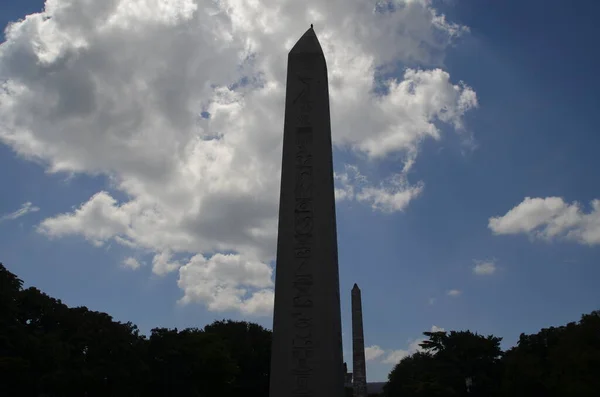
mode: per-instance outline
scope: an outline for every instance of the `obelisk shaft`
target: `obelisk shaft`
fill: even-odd
[[[344,380],[342,356],[341,323],[332,151],[327,71],[324,55],[312,27],[306,32],[289,53],[287,79],[278,231],[272,351],[270,382],[270,397],[342,397]]]
[[[353,383],[354,397],[367,397],[366,367],[365,358],[364,335],[363,329],[362,306],[361,290],[355,283],[351,293],[352,321],[353,360]]]

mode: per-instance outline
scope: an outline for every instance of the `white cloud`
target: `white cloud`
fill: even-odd
[[[413,340],[409,341],[408,347],[405,349],[392,350],[387,352],[382,362],[388,364],[396,364],[404,358],[413,354],[417,352],[421,352],[425,350],[419,345],[427,339],[423,338],[420,338]],[[444,328],[433,325],[430,330],[430,332],[442,332],[446,330]]]
[[[369,203],[373,210],[389,213],[404,210],[412,200],[419,196],[423,190],[424,186],[422,182],[411,186],[408,182],[404,172],[393,175],[380,183],[378,187],[370,184],[365,176],[361,174],[357,167],[352,165],[345,165],[345,173],[335,174],[335,178],[337,183],[336,194],[336,198],[338,201],[355,199],[360,202]]]
[[[382,348],[376,345],[372,345],[374,346],[365,347],[365,360],[367,361],[371,361],[376,359],[382,356],[385,352]]]
[[[404,179],[395,180],[388,185],[376,188],[370,187],[363,189],[357,196],[357,200],[370,203],[373,209],[388,213],[404,210],[411,200],[420,195],[423,189],[423,183],[413,186],[408,186]]]
[[[130,269],[135,270],[141,267],[142,266],[140,262],[136,259],[132,257],[127,257],[122,263],[123,266]]]
[[[361,124],[369,123],[377,127],[368,134],[360,133],[360,124],[351,130],[353,133],[343,137],[342,142],[348,141],[356,148],[374,158],[381,158],[398,151],[404,151],[408,154],[404,165],[408,170],[416,159],[419,143],[426,138],[441,139],[440,132],[433,121],[437,120],[450,123],[458,130],[463,129],[461,116],[468,110],[477,107],[476,94],[466,85],[451,85],[449,74],[440,69],[428,70],[420,70],[407,69],[401,82],[391,81],[387,83],[388,96],[377,98],[374,102],[372,112],[364,113],[356,109],[356,117],[363,120]],[[444,107],[451,103],[456,105],[448,108]],[[359,124],[359,119],[353,121]]]
[[[456,297],[460,295],[461,295],[462,291],[456,289],[452,289],[447,292],[447,295],[452,297]]]
[[[202,276],[203,293],[186,281],[186,269],[197,268],[198,261],[175,260],[170,258],[211,257],[215,253],[232,253],[266,271],[275,252],[287,51],[313,21],[328,61],[333,140],[337,148],[348,148],[376,160],[391,155],[404,161],[402,171],[361,185],[353,177],[338,186],[337,199],[352,199],[384,212],[401,211],[423,191],[424,182],[408,183],[408,172],[417,159],[422,140],[441,140],[443,124],[465,137],[463,114],[477,106],[476,92],[462,82],[452,82],[448,73],[439,69],[446,47],[467,28],[447,21],[428,1],[396,1],[396,12],[373,12],[373,3],[356,0],[307,1],[265,0],[261,2],[180,0],[119,0],[101,1],[47,0],[45,10],[8,26],[5,42],[0,45],[0,140],[23,157],[44,163],[48,171],[109,176],[112,185],[94,195],[72,212],[54,215],[39,224],[39,231],[52,238],[80,235],[98,246],[111,241],[154,255],[153,270],[157,275],[179,270],[184,302],[202,301],[212,310],[236,309],[246,313],[265,312],[273,297],[270,287],[258,287],[251,293],[245,280],[211,271]],[[376,68],[391,72],[393,64],[423,64],[431,69],[405,69],[399,80],[375,81]],[[383,93],[375,94],[376,87],[383,87]]]
[[[381,362],[388,364],[396,364],[404,358],[413,354],[417,352],[422,352],[423,350],[419,344],[426,340],[424,338],[420,338],[415,340],[410,341],[407,349],[403,349],[393,350],[387,353],[386,358]]]
[[[32,202],[27,202],[23,204],[22,204],[21,208],[11,213],[5,214],[1,216],[0,217],[0,223],[4,221],[14,220],[26,215],[30,213],[39,211],[39,207],[33,206]]]
[[[156,254],[153,258],[152,265],[152,272],[158,275],[163,275],[171,272],[180,268],[181,264],[177,261],[172,260],[172,254],[169,249],[164,251]]]
[[[80,234],[92,242],[96,242],[99,246],[112,237],[122,235],[126,235],[131,223],[133,210],[131,202],[126,206],[118,206],[116,200],[110,196],[107,192],[101,191],[93,196],[90,200],[83,204],[75,212],[58,215],[52,218],[48,218],[41,222],[38,228],[39,231],[53,237],[61,237],[72,234]]]
[[[178,285],[184,291],[184,295],[179,302],[184,304],[194,301],[205,303],[209,309],[214,311],[239,310],[246,314],[268,314],[272,313],[273,297],[272,269],[267,265],[258,261],[247,261],[242,256],[231,254],[227,255],[217,254],[208,259],[201,255],[194,256],[187,264],[180,268]]]
[[[496,267],[495,260],[484,260],[482,261],[475,261],[475,265],[473,268],[473,272],[477,275],[491,275],[495,273],[496,269]]]
[[[495,234],[525,234],[533,238],[543,239],[549,241],[556,238],[568,239],[582,244],[593,245],[600,244],[600,200],[592,200],[591,205],[591,211],[587,214],[580,208],[580,204],[576,202],[569,204],[559,197],[535,198],[526,197],[522,202],[502,216],[490,218],[488,226]]]
[[[386,357],[382,362],[388,364],[396,364],[402,360],[404,358],[414,353],[415,352],[411,353],[409,350],[397,349],[399,350],[394,350],[389,352]]]

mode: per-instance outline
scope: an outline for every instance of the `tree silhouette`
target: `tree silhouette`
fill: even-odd
[[[175,329],[154,328],[150,337],[148,347],[148,360],[150,364],[150,378],[148,396],[166,396],[170,395],[183,396],[193,396],[230,395],[231,389],[237,370],[235,362],[232,358],[225,343],[216,335],[207,333],[197,329],[187,329],[179,332]]]
[[[271,347],[271,331],[267,330],[259,325],[253,323],[228,321],[223,320],[214,322],[204,328],[204,332],[215,334],[222,338],[230,349],[239,370],[232,391],[234,396],[268,396],[269,390],[270,357]]]
[[[492,336],[484,337],[469,331],[452,332],[423,332],[429,339],[419,344],[424,351],[405,358],[398,363],[390,374],[388,382],[384,389],[385,396],[462,396],[467,395],[466,379],[470,378],[473,383],[469,391],[475,395],[496,396],[499,388],[500,359],[502,355],[500,344],[501,338]]]
[[[183,396],[268,397],[270,362],[271,331],[253,323],[227,320],[213,322],[203,328],[176,329],[154,328],[148,339],[130,322],[117,322],[110,315],[81,307],[71,308],[33,287],[23,289],[23,281],[0,264],[0,397],[73,397],[87,396],[136,397]],[[390,372],[383,394],[389,397],[530,397],[596,397],[600,386],[600,311],[595,311],[565,326],[545,328],[532,335],[521,334],[517,345],[504,353],[500,349],[501,338],[490,335],[486,337],[469,331],[423,332],[427,339],[420,344],[421,351],[404,358]],[[472,382],[467,389],[466,379]]]
[[[533,395],[542,397],[547,396],[567,396],[580,397],[597,395],[600,385],[600,380],[598,376],[600,372],[600,311],[595,311],[587,315],[583,315],[579,323],[572,322],[565,326],[545,328],[536,334],[530,335],[521,334],[517,346],[507,351],[505,359],[505,369],[502,385],[503,394],[519,397]]]
[[[11,393],[13,393],[21,387],[26,384],[27,379],[26,375],[29,371],[31,364],[22,354],[27,342],[24,332],[23,324],[19,322],[19,295],[21,291],[23,283],[18,277],[11,273],[0,263],[0,383],[4,389]]]

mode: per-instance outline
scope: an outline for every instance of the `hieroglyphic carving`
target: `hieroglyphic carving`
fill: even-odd
[[[293,102],[299,109],[299,114],[296,125],[295,182],[294,197],[295,201],[294,212],[294,256],[293,303],[294,332],[293,345],[293,362],[292,373],[294,377],[294,396],[311,397],[314,393],[312,379],[313,369],[311,361],[314,353],[313,322],[313,282],[312,257],[314,220],[313,215],[313,192],[312,129],[310,113],[313,107],[311,92],[312,79],[305,76],[297,76],[302,85],[302,90]],[[309,65],[304,63],[304,69]]]

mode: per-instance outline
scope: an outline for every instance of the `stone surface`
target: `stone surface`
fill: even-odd
[[[353,381],[354,397],[367,397],[366,367],[363,326],[362,311],[362,304],[361,291],[356,283],[355,283],[351,293],[352,321],[353,360]]]
[[[310,397],[342,397],[344,379],[342,353],[340,303],[334,189],[328,82],[325,58],[312,26],[300,39],[288,54],[288,62],[279,217],[276,270],[270,393],[271,397],[305,396]]]
[[[343,371],[345,375],[344,383],[344,387],[347,388],[352,388],[352,373],[348,371],[346,362],[344,362],[344,371]]]

